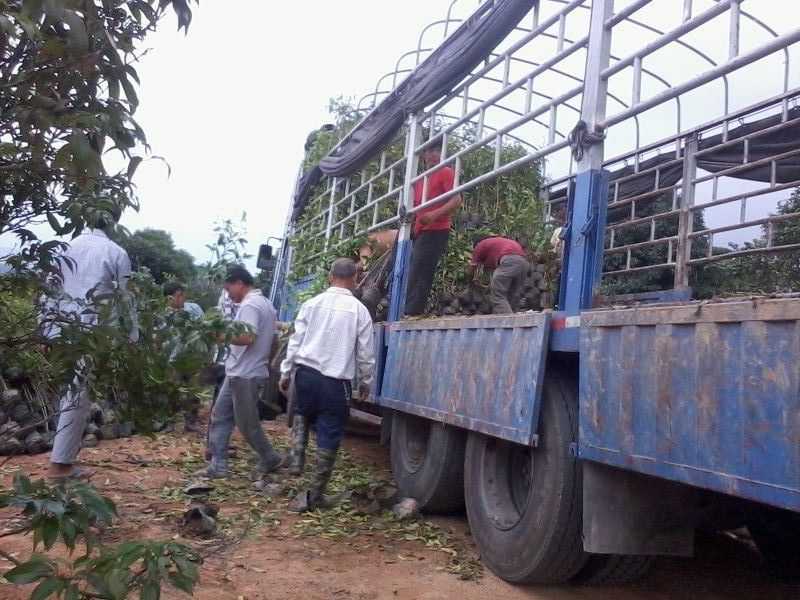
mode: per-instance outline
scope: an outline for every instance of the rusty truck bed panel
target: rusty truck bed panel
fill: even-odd
[[[580,455],[584,458],[800,511],[800,299],[757,300],[591,312],[582,314],[580,373]]]
[[[520,443],[535,443],[535,430],[546,354],[550,315],[543,313],[528,313],[520,315],[433,319],[393,323],[388,330],[388,348],[379,404],[385,406]]]

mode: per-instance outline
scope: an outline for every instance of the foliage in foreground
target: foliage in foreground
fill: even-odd
[[[190,0],[126,0],[114,3],[103,0],[0,0],[0,139],[0,233],[17,237],[19,248],[0,258],[13,272],[0,276],[0,365],[39,380],[53,379],[54,387],[74,382],[75,376],[86,376],[95,395],[110,395],[123,405],[130,400],[134,411],[144,412],[132,403],[143,399],[151,407],[183,392],[173,379],[183,368],[161,349],[168,343],[157,329],[166,318],[163,312],[155,313],[153,287],[140,280],[144,293],[134,294],[141,325],[144,333],[134,345],[107,322],[94,331],[84,327],[80,318],[58,323],[61,333],[46,356],[38,350],[43,341],[35,324],[37,313],[36,300],[48,290],[41,284],[47,275],[58,280],[61,267],[57,257],[64,243],[43,240],[37,225],[49,224],[49,236],[74,236],[139,204],[132,181],[137,168],[149,153],[145,133],[133,117],[138,105],[136,63],[142,53],[142,45],[172,8],[182,29],[191,22]],[[184,333],[185,348],[195,348],[220,331],[220,323],[212,321],[175,327]],[[109,171],[106,159],[111,151],[119,152],[125,164],[118,172]],[[128,297],[107,300],[100,311],[117,310]],[[91,311],[89,299],[75,299]],[[89,372],[79,368],[81,364],[99,367]]]
[[[52,400],[61,390],[76,383],[76,376],[85,380],[92,401],[109,405],[121,422],[132,422],[138,431],[149,432],[157,421],[164,422],[183,409],[188,398],[204,393],[198,375],[211,363],[215,349],[243,332],[246,326],[228,321],[212,310],[199,320],[193,320],[183,311],[169,309],[161,288],[147,272],[133,274],[126,293],[120,290],[105,298],[69,299],[54,293],[41,309],[32,295],[39,287],[33,284],[13,290],[4,287],[0,292],[0,362],[3,366],[2,375],[23,374],[31,386],[45,386],[44,398]],[[55,309],[58,301],[72,304],[71,311]],[[131,330],[138,331],[138,337],[131,339]],[[55,337],[47,338],[41,335],[48,332]],[[46,344],[47,352],[42,351],[41,344]],[[47,417],[40,425],[47,426]]]
[[[139,77],[133,65],[141,54],[140,44],[154,31],[170,6],[177,13],[179,26],[187,28],[192,18],[188,0],[128,0],[123,2],[56,0],[1,0],[0,9],[0,89],[0,173],[0,234],[11,233],[24,245],[24,250],[4,259],[18,269],[28,266],[53,269],[58,242],[42,242],[30,226],[46,221],[55,235],[76,234],[105,215],[120,215],[124,209],[138,206],[131,179],[148,150],[145,133],[133,117],[139,101],[135,87]],[[108,172],[103,160],[110,150],[118,151],[128,165],[117,173]]]
[[[115,504],[86,483],[72,482],[52,486],[41,480],[33,482],[23,475],[16,475],[11,490],[0,490],[0,508],[15,508],[20,511],[21,525],[2,536],[33,534],[33,551],[27,559],[21,560],[1,549],[0,555],[15,565],[1,576],[14,585],[36,584],[31,595],[31,600],[45,600],[52,597],[67,600],[123,600],[137,593],[141,600],[157,600],[165,583],[191,594],[198,579],[199,556],[187,546],[169,541],[140,541],[109,545],[103,544],[99,533],[102,528],[111,525],[117,515]],[[66,559],[49,554],[60,542],[67,550]]]
[[[173,311],[168,307],[160,287],[147,272],[133,274],[128,293],[118,290],[109,298],[73,299],[81,309],[80,313],[49,312],[43,322],[44,328],[55,327],[60,331],[52,343],[48,358],[53,366],[55,381],[65,386],[73,384],[77,365],[78,376],[85,379],[93,399],[109,401],[122,420],[133,422],[139,431],[149,431],[155,421],[164,421],[182,409],[187,397],[202,392],[196,377],[211,361],[213,352],[217,345],[227,345],[233,337],[245,332],[246,325],[225,320],[217,311],[211,311],[203,319],[193,320],[184,311]],[[132,340],[129,333],[138,329],[138,339]],[[85,319],[88,313],[92,318],[88,324]]]
[[[132,296],[120,293],[99,303],[92,298],[74,299],[97,318],[100,327],[88,328],[81,318],[54,317],[50,323],[62,332],[46,357],[39,352],[36,300],[42,294],[42,274],[60,275],[57,255],[64,244],[40,239],[33,226],[47,222],[53,235],[75,235],[138,204],[131,178],[149,151],[144,132],[133,117],[138,104],[136,62],[142,54],[141,45],[171,7],[183,29],[191,22],[190,0],[81,0],[0,0],[0,173],[0,233],[16,236],[21,248],[0,259],[14,270],[0,279],[0,363],[22,369],[46,370],[59,383],[70,384],[76,375],[88,377],[92,394],[115,397],[120,412],[130,411],[145,427],[153,412],[173,409],[185,389],[177,381],[194,356],[206,355],[210,338],[230,334],[215,318],[201,323],[169,323],[160,292],[146,275],[136,279]],[[31,598],[101,599],[118,600],[137,592],[143,600],[159,599],[162,582],[190,592],[197,578],[196,557],[188,548],[169,542],[135,542],[113,547],[97,542],[96,529],[110,523],[116,512],[113,504],[82,483],[51,486],[19,476],[12,490],[0,492],[0,507],[20,508],[22,524],[13,534],[33,533],[33,554],[23,562],[1,549],[2,556],[16,565],[3,576],[12,584],[37,584]],[[109,172],[103,159],[115,149],[127,163],[119,172]],[[139,318],[140,339],[132,344],[120,322]],[[67,560],[37,553],[40,546],[48,553],[60,540],[70,553]],[[86,552],[73,561],[72,554],[80,547]]]

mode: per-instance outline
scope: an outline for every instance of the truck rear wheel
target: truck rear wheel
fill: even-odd
[[[574,381],[557,372],[551,372],[545,381],[539,430],[539,446],[532,448],[474,433],[470,434],[467,444],[465,474],[466,505],[471,531],[481,552],[482,561],[498,576],[512,583],[560,583],[568,581],[584,566],[588,556],[583,552],[581,532],[581,482],[579,464],[569,450],[577,435],[577,394]]]
[[[780,578],[795,581],[800,580],[800,514],[782,510],[765,508],[748,522],[748,529],[755,543],[771,571]]]
[[[404,496],[416,499],[422,511],[429,512],[454,512],[464,507],[464,490],[463,477],[464,469],[465,433],[458,429],[433,421],[412,415],[396,412],[392,418],[391,449],[391,460],[393,473],[400,492]]]
[[[624,555],[609,554],[611,555],[592,554],[585,565],[574,578],[572,582],[587,585],[614,585],[628,583],[636,581],[643,577],[650,569],[656,557],[648,556]]]

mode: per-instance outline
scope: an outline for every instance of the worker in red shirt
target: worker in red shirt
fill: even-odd
[[[442,203],[423,209],[416,213],[412,235],[414,241],[411,255],[405,309],[406,316],[416,316],[424,313],[436,270],[440,260],[446,252],[452,215],[462,204],[461,195],[454,195]],[[453,169],[448,166],[443,166],[427,176],[427,186],[423,178],[413,184],[414,207],[419,206],[428,200],[432,200],[453,189],[455,177]],[[421,158],[426,171],[441,162],[442,137],[422,151]],[[425,191],[423,200],[423,187]]]
[[[470,276],[474,277],[478,266],[493,270],[490,288],[490,296],[493,314],[509,314],[517,311],[522,288],[530,267],[523,248],[518,242],[507,238],[499,237],[482,237],[475,240],[473,253],[470,261],[469,270]]]

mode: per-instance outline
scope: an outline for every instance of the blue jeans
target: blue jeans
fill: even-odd
[[[234,426],[238,428],[242,435],[258,456],[262,470],[267,470],[280,459],[261,427],[258,410],[258,393],[266,380],[262,378],[250,378],[226,377],[219,392],[213,409],[209,431],[209,449],[212,455],[211,464],[212,468],[222,472],[227,471],[227,456],[230,439]]]
[[[327,450],[336,451],[340,445],[349,414],[349,402],[351,394],[351,383],[346,380],[342,380],[326,377],[316,370],[301,364],[297,369],[295,377],[296,403],[295,413],[303,416],[314,426],[318,447]]]

